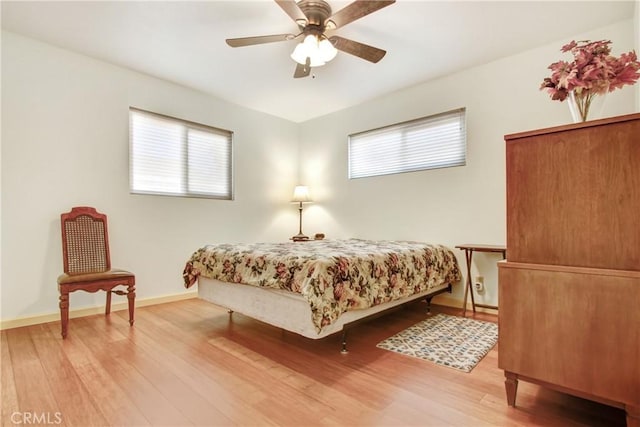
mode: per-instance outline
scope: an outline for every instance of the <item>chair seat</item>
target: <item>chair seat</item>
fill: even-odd
[[[82,282],[92,282],[102,280],[122,279],[135,276],[134,274],[128,271],[119,269],[111,269],[107,271],[77,274],[62,274],[58,277],[57,282],[60,285],[77,283]]]

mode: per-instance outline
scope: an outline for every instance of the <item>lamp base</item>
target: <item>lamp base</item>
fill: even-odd
[[[296,241],[305,241],[310,240],[308,236],[305,235],[300,233],[301,234],[296,235],[292,237],[291,236],[291,240]]]

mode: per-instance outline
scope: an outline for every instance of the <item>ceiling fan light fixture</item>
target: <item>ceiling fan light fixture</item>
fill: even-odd
[[[325,62],[328,62],[335,58],[337,54],[337,50],[329,40],[324,36],[319,43],[319,48],[320,54],[322,58]]]
[[[304,38],[303,42],[298,44],[291,55],[291,58],[299,64],[306,64],[307,58],[310,58],[310,66],[313,67],[321,66],[335,57],[337,53],[337,51],[330,41],[323,37],[310,34]]]
[[[305,66],[307,58],[310,58],[310,67],[316,67],[321,66],[326,63],[317,56],[312,50],[310,54],[304,43],[299,43],[296,47],[290,57],[296,62]]]

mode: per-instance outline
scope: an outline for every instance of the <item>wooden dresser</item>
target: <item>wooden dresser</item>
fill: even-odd
[[[499,263],[499,367],[504,370],[508,405],[515,406],[518,380],[533,382],[571,394],[625,409],[627,414],[627,425],[640,427],[640,113],[516,134],[506,136],[507,213],[507,259]]]

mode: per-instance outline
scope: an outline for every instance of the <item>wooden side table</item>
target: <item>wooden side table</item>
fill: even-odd
[[[474,251],[479,252],[501,253],[504,260],[506,257],[506,247],[498,245],[467,244],[459,245],[455,247],[465,251],[466,264],[467,270],[467,277],[463,305],[463,317],[466,316],[467,300],[470,291],[474,314],[476,311],[476,307],[488,308],[498,310],[497,306],[475,303],[473,288],[473,283],[471,274],[472,256]]]

